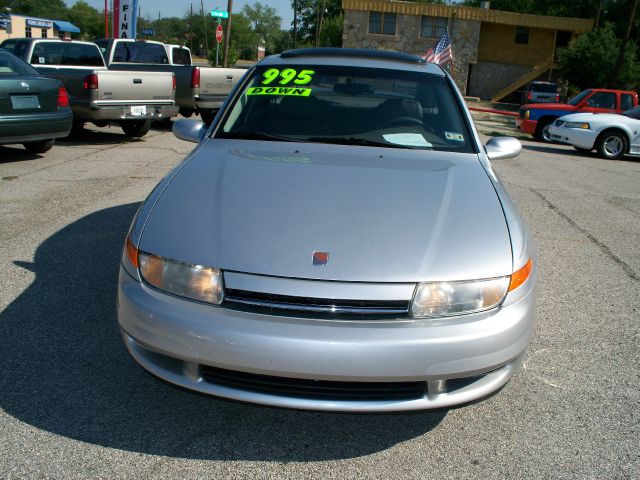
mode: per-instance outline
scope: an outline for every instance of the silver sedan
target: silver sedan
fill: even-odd
[[[198,144],[191,154],[162,180],[139,209],[125,242],[118,287],[118,318],[125,344],[136,362],[155,375],[177,385],[211,395],[281,407],[357,412],[414,410],[447,407],[480,399],[505,386],[523,360],[534,328],[536,258],[534,242],[506,190],[493,171],[490,160],[517,156],[522,146],[513,138],[493,138],[483,147],[459,92],[444,69],[407,54],[345,49],[301,49],[266,58],[246,73],[209,128],[191,119],[174,123],[175,136]]]

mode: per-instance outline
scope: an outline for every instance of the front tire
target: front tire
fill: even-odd
[[[138,138],[142,137],[148,133],[150,129],[151,125],[151,120],[137,120],[131,121],[122,122],[121,127],[126,136],[133,138]]]
[[[596,142],[596,147],[599,154],[602,158],[609,159],[620,159],[626,154],[628,147],[628,142],[626,137],[622,132],[613,130],[615,131],[604,131],[599,137]]]
[[[552,143],[553,141],[550,136],[549,129],[554,119],[541,119],[538,123],[536,130],[534,134],[535,138],[539,141],[547,143]]]
[[[24,143],[23,145],[27,152],[34,154],[40,154],[44,153],[48,151],[52,148],[54,144],[54,140],[43,140],[45,141],[32,142]]]

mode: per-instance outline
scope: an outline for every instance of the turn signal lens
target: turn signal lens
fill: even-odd
[[[511,279],[508,291],[510,292],[516,289],[526,282],[529,277],[531,273],[532,267],[532,262],[530,258],[525,266],[520,269],[514,273],[511,277]]]
[[[125,251],[126,249],[126,254],[127,258],[131,265],[137,269],[139,265],[138,255],[139,255],[138,249],[134,246],[129,236],[128,236],[126,240]]]

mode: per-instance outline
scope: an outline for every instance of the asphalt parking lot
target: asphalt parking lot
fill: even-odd
[[[540,260],[537,325],[526,365],[501,392],[481,403],[445,411],[395,415],[355,415],[300,412],[233,403],[180,391],[150,377],[129,358],[119,336],[115,318],[115,289],[121,246],[133,213],[160,178],[194,146],[176,139],[169,131],[155,130],[139,141],[126,141],[119,128],[91,128],[82,139],[60,143],[43,156],[27,154],[21,146],[0,146],[0,478],[435,478],[589,478],[640,478],[640,159],[609,161],[576,153],[572,148],[525,141],[523,154],[515,160],[494,161],[494,167],[514,198],[537,240]]]

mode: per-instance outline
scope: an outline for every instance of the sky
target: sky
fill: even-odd
[[[143,18],[157,18],[159,11],[162,17],[183,17],[185,13],[189,10],[192,3],[194,11],[200,11],[200,1],[160,0],[139,0]],[[282,18],[282,29],[289,29],[293,18],[293,14],[290,0],[261,0],[261,3],[266,4],[274,8],[278,11],[278,15]],[[227,4],[227,0],[204,0],[204,10],[209,11],[213,9],[222,10],[226,10]],[[233,0],[233,12],[239,12],[245,4],[252,4],[259,0]],[[104,10],[104,0],[84,0],[88,3],[99,10]],[[66,0],[66,4],[70,6],[77,2],[75,0]]]

